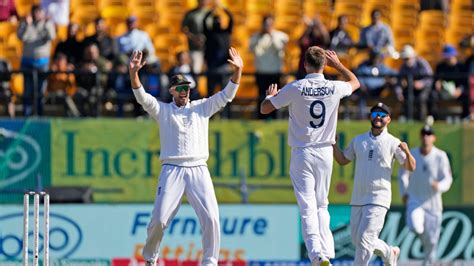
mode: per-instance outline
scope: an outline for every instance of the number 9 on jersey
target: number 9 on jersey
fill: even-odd
[[[325,119],[326,108],[324,104],[321,100],[316,100],[311,103],[310,110],[309,109],[310,114],[315,120],[310,121],[309,123],[312,128],[319,128],[324,125]]]

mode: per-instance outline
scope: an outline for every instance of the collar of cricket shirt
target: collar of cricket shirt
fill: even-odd
[[[175,101],[173,97],[172,100],[172,106],[177,109],[183,109],[190,105],[190,100],[189,98],[186,104],[182,106],[178,106]]]
[[[305,78],[315,78],[319,79],[324,78],[324,75],[321,73],[310,73],[306,75]]]
[[[387,127],[385,127],[381,133],[379,135],[375,136],[372,134],[372,130],[369,130],[369,137],[374,140],[377,140],[378,139],[387,133],[388,129],[387,131]]]

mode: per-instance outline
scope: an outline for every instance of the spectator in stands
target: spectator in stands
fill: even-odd
[[[2,0],[4,1],[0,1],[0,22],[5,21],[9,21],[13,23],[16,23],[18,19],[18,16],[15,5],[14,0]]]
[[[470,109],[471,111],[471,120],[473,120],[474,118],[474,46],[473,46],[471,54],[466,60],[465,65],[465,72],[469,74],[468,83],[468,89],[470,93],[471,105]]]
[[[147,64],[159,64],[158,59],[155,54],[154,46],[150,37],[147,32],[141,30],[137,28],[137,17],[131,16],[126,19],[127,31],[124,35],[118,37],[118,46],[119,52],[128,56],[135,50],[146,51],[147,55],[148,55],[146,59]]]
[[[10,62],[3,58],[0,58],[0,101],[2,105],[7,107],[7,112],[9,116],[9,117],[13,118],[15,116],[15,112],[12,92],[10,84],[11,76],[11,72],[12,68]]]
[[[204,18],[209,11],[208,8],[210,0],[198,0],[198,6],[191,10],[186,13],[182,22],[182,29],[183,33],[187,36],[191,59],[192,59],[192,70],[195,74],[199,74],[203,71],[204,59],[204,54],[205,40],[203,24]]]
[[[197,86],[196,77],[192,70],[190,53],[186,52],[187,51],[183,51],[176,54],[176,60],[177,64],[171,68],[168,74],[169,80],[173,76],[180,74],[184,75],[187,81],[191,82],[189,85],[191,89],[190,92],[190,99],[195,100],[200,98],[199,92]],[[166,93],[168,99],[165,99],[166,103],[171,101],[171,95],[168,93]]]
[[[346,54],[349,48],[353,47],[353,41],[350,35],[346,30],[347,22],[348,24],[348,19],[346,15],[340,15],[338,18],[338,23],[336,28],[330,32],[330,44],[329,48],[339,54],[341,53]]]
[[[38,83],[33,85],[33,75],[31,71],[47,72],[49,65],[49,60],[51,53],[51,41],[55,38],[56,34],[54,24],[45,18],[43,9],[38,5],[33,5],[31,9],[31,13],[24,19],[21,21],[17,31],[18,38],[23,42],[23,52],[21,60],[21,68],[24,72],[24,92],[23,97],[24,115],[28,116],[33,114],[32,103],[33,103],[34,87],[36,90],[37,99],[36,106],[38,115],[42,115],[43,108],[42,103],[42,98],[44,83],[46,76],[40,73],[38,76]]]
[[[83,47],[81,42],[77,40],[77,36],[79,29],[79,25],[75,23],[72,23],[68,25],[67,37],[66,40],[58,43],[55,50],[54,55],[61,53],[67,56],[67,62],[71,64],[76,64],[81,61]]]
[[[367,101],[369,98],[376,99],[384,98],[384,95],[388,95],[395,84],[394,77],[397,73],[396,71],[391,69],[383,63],[383,55],[381,52],[371,51],[368,60],[360,64],[354,71],[360,82],[360,87],[358,91],[353,94],[358,99],[359,109],[359,119],[366,119],[368,112],[366,111]]]
[[[456,47],[447,44],[443,49],[442,55],[443,61],[438,64],[436,68],[435,75],[436,80],[434,85],[435,91],[435,100],[455,100],[462,104],[462,108],[461,119],[466,120],[470,120],[470,108],[471,102],[468,89],[468,75],[463,64],[458,61]],[[434,110],[437,115],[439,110]]]
[[[325,26],[318,17],[312,18],[304,17],[305,28],[303,35],[299,38],[300,55],[299,66],[297,74],[297,78],[300,79],[305,77],[306,73],[304,66],[305,56],[305,52],[309,47],[314,46],[318,46],[325,49],[329,46],[330,42],[330,37],[328,32]]]
[[[421,57],[417,55],[413,47],[409,45],[405,45],[400,54],[403,61],[399,73],[399,78],[396,90],[397,97],[399,101],[403,102],[403,113],[406,117],[408,108],[408,78],[411,74],[413,77],[413,89],[414,101],[413,105],[415,117],[417,119],[424,120],[429,112],[431,115],[431,106],[429,111],[427,104],[430,99],[431,89],[433,81],[432,76],[433,72],[431,67],[427,61]]]
[[[94,116],[98,115],[103,93],[103,88],[105,88],[107,84],[107,73],[111,71],[112,66],[111,62],[101,56],[97,45],[92,43],[85,47],[83,58],[78,67],[79,72],[76,77],[78,88],[78,92],[75,96],[75,101],[78,102],[79,110],[83,116],[88,115]]]
[[[218,5],[206,14],[204,18],[203,25],[204,35],[206,39],[205,44],[205,57],[207,65],[207,90],[208,88],[207,97],[212,96],[216,87],[224,88],[225,84],[227,84],[231,71],[227,61],[228,57],[228,50],[230,47],[231,36],[233,28],[233,17],[230,11],[225,8],[218,1]],[[223,115],[229,115],[227,108],[223,113]]]
[[[390,27],[386,24],[382,22],[382,15],[380,10],[374,9],[371,14],[371,23],[368,27],[363,28],[360,34],[360,40],[359,47],[364,49],[367,48],[370,50],[380,51],[387,52],[391,56],[398,59],[398,55],[394,48],[394,41],[393,34]]]
[[[250,42],[250,49],[254,55],[256,72],[255,76],[259,91],[259,98],[257,104],[263,101],[266,96],[266,91],[271,84],[276,84],[280,85],[280,81],[282,74],[284,63],[284,52],[289,39],[288,35],[283,32],[274,29],[274,18],[271,16],[264,16],[262,23],[262,30],[252,36]],[[262,119],[271,118],[276,118],[276,112],[266,115],[260,113],[257,107],[258,118]]]
[[[83,46],[85,47],[92,43],[96,44],[99,49],[100,55],[111,61],[113,61],[118,53],[118,49],[117,44],[113,38],[106,32],[106,26],[105,22],[103,18],[100,17],[95,20],[95,30],[96,30],[95,34],[87,37],[83,41]]]
[[[69,24],[69,15],[70,11],[69,8],[70,4],[70,0],[41,0],[41,5],[45,12],[46,17],[59,26],[65,26]]]
[[[63,73],[65,72],[74,70],[74,66],[68,62],[67,55],[59,52],[54,55],[53,61],[49,69],[54,72],[63,72],[61,73],[53,73],[48,76],[47,88],[45,94],[47,98],[55,100],[64,100],[65,113],[75,116],[79,116],[78,110],[72,98],[76,94],[77,90],[75,82],[75,77],[73,73]]]

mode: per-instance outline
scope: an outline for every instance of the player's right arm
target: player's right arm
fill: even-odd
[[[286,85],[279,91],[277,84],[271,84],[266,92],[266,98],[262,102],[260,106],[260,112],[263,114],[269,114],[275,110],[289,105],[296,94],[294,93],[297,91],[295,88],[294,82]]]
[[[336,69],[342,76],[345,81],[349,83],[352,89],[352,93],[353,92],[360,88],[360,83],[355,74],[348,69],[342,64],[337,56],[336,52],[328,50],[326,50],[326,55],[327,65]]]
[[[337,139],[336,137],[336,143],[332,145],[333,147],[333,154],[335,159],[338,164],[342,165],[346,165],[350,163],[352,161],[347,158],[346,159],[345,153],[353,153],[353,148],[352,150],[353,145],[352,141],[345,152],[342,152],[338,146]]]
[[[268,114],[277,109],[275,107],[270,100],[271,97],[275,96],[278,92],[278,88],[277,84],[271,84],[267,90],[266,93],[267,96],[266,97],[262,102],[260,106],[260,110],[261,114]]]
[[[158,120],[159,108],[159,104],[155,97],[147,93],[146,93],[140,80],[138,73],[141,68],[147,63],[144,59],[142,62],[143,56],[143,51],[134,51],[131,56],[129,64],[129,73],[133,92],[138,103],[143,106],[144,110],[150,114],[154,119]]]

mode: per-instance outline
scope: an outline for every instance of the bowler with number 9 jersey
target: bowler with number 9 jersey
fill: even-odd
[[[267,98],[261,103],[261,112],[265,113],[288,106],[289,114],[288,142],[292,149],[290,168],[290,175],[301,216],[303,231],[303,236],[312,265],[329,265],[329,259],[335,256],[333,237],[329,227],[328,196],[332,171],[333,157],[333,150],[332,145],[335,141],[338,108],[341,98],[348,96],[359,87],[359,83],[355,75],[342,65],[334,52],[325,50],[314,46],[309,48],[305,55],[305,67],[308,74],[302,79],[291,82],[278,91],[276,85],[272,85],[267,92]],[[323,70],[326,64],[336,69],[346,81],[335,81],[324,79]]]

